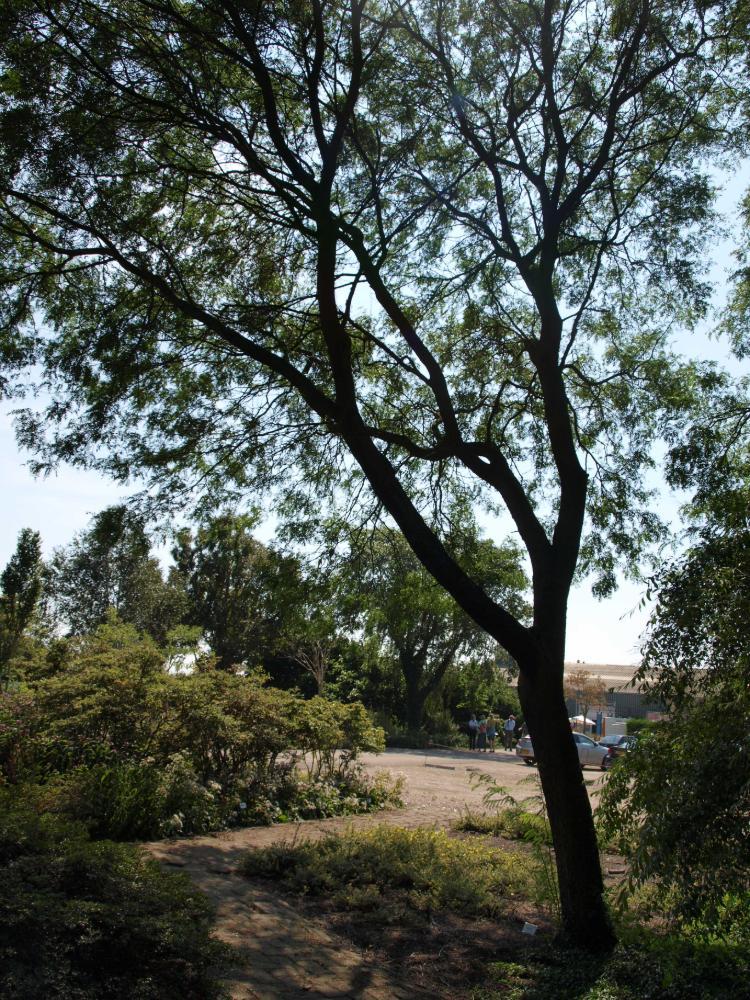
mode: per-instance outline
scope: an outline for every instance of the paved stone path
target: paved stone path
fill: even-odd
[[[399,981],[398,973],[366,953],[346,945],[296,909],[294,903],[262,884],[246,880],[235,871],[242,856],[249,849],[296,838],[315,839],[348,826],[360,827],[380,823],[412,827],[446,827],[468,806],[481,809],[482,789],[471,788],[471,775],[478,770],[490,773],[520,800],[536,792],[528,777],[535,772],[509,753],[484,754],[455,751],[390,751],[380,755],[364,755],[361,762],[370,773],[384,770],[405,776],[405,808],[356,817],[233,830],[209,836],[157,842],[144,846],[162,864],[183,870],[216,906],[216,938],[236,948],[244,962],[230,971],[226,984],[233,1000],[398,1000],[410,997],[438,1000],[433,990],[428,994],[412,983]],[[583,775],[594,792],[600,774],[588,769]],[[450,1000],[461,1000],[453,991]]]

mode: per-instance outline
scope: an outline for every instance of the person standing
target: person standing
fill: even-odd
[[[476,718],[476,715],[472,713],[471,717],[468,723],[469,747],[470,751],[476,749],[477,735],[479,723]]]
[[[480,719],[478,724],[477,745],[477,749],[481,752],[486,752],[487,728],[487,721],[484,715]]]
[[[492,714],[490,714],[487,719],[487,743],[489,752],[495,752],[495,743],[497,730],[496,723]]]
[[[516,724],[515,720],[515,716],[511,713],[505,722],[503,727],[504,747],[507,750],[512,750],[512,742]]]

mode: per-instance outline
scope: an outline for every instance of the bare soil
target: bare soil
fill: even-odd
[[[405,777],[404,807],[362,816],[233,830],[212,835],[146,844],[146,849],[163,864],[184,870],[216,906],[215,937],[237,949],[241,962],[226,973],[226,987],[233,1000],[294,1000],[301,998],[376,1000],[400,1000],[409,997],[459,1000],[470,995],[476,970],[487,960],[511,958],[521,943],[535,940],[520,935],[526,919],[540,926],[540,939],[549,930],[542,915],[519,907],[508,920],[493,922],[440,917],[423,929],[379,928],[347,915],[326,912],[325,906],[298,902],[265,883],[239,876],[236,868],[245,851],[281,841],[316,839],[336,830],[382,823],[408,827],[447,828],[466,808],[481,809],[483,789],[472,787],[471,777],[479,770],[490,774],[518,800],[535,795],[534,771],[509,752],[481,753],[456,750],[407,751],[392,749],[381,755],[364,755],[362,762],[368,772],[384,771]],[[583,773],[592,798],[596,796],[602,773],[590,768]],[[617,859],[608,859],[611,872],[617,874]]]

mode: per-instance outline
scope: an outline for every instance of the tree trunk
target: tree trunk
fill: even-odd
[[[604,899],[600,860],[590,804],[569,723],[563,690],[563,662],[540,662],[520,663],[521,671],[518,688],[520,700],[532,740],[552,834],[558,881],[563,939],[566,943],[589,951],[604,952],[611,950],[616,940]]]
[[[406,722],[408,730],[416,732],[421,728],[423,718],[425,695],[421,689],[418,679],[405,674],[406,690]]]

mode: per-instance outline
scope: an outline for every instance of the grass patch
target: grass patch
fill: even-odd
[[[253,851],[245,856],[241,868],[246,875],[278,879],[287,891],[310,897],[324,897],[332,908],[342,911],[374,912],[382,923],[423,921],[434,913],[449,912],[465,915],[495,917],[504,915],[518,898],[533,895],[535,885],[533,860],[523,855],[506,853],[481,844],[451,838],[443,831],[378,826],[367,830],[350,830],[315,843],[283,844]]]
[[[511,840],[519,840],[529,843],[552,845],[551,833],[547,819],[536,813],[529,812],[518,804],[490,812],[479,812],[469,809],[453,824],[453,828],[460,831],[496,836]]]

